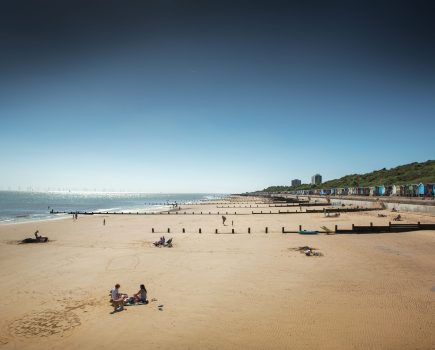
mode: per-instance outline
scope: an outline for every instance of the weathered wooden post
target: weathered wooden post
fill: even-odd
[[[202,232],[201,228],[199,228],[199,234],[203,233]]]
[[[268,227],[265,228],[265,232],[267,235],[268,231]]]
[[[248,234],[252,233],[251,232],[251,228],[249,226],[248,228]]]
[[[154,228],[152,228],[152,233],[154,233]]]
[[[302,225],[299,225],[299,231],[302,231]]]
[[[338,225],[335,225],[335,233],[337,233],[338,227]]]
[[[170,228],[168,228],[167,231],[167,233],[170,233]]]
[[[282,232],[284,235],[284,227],[282,227]]]
[[[215,229],[215,234],[218,234],[218,229]]]
[[[185,233],[185,228],[182,228],[182,233]]]
[[[235,232],[234,228],[233,230],[232,228],[232,234],[236,233]]]

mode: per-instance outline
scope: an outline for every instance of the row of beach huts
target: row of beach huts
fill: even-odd
[[[290,191],[285,192],[294,195],[330,195],[345,196],[349,195],[362,196],[389,196],[412,197],[435,197],[435,184],[427,184],[419,183],[421,184],[397,185],[390,185],[386,186],[382,185],[378,186],[362,187],[348,187],[324,189],[314,189]]]

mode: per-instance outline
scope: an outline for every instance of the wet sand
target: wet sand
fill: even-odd
[[[0,284],[4,294],[0,301],[0,347],[6,349],[110,349],[114,348],[193,349],[435,349],[435,231],[354,235],[325,235],[305,236],[294,233],[282,234],[280,229],[297,230],[299,224],[308,229],[318,229],[322,226],[349,227],[353,224],[387,224],[395,214],[385,211],[342,214],[339,218],[326,218],[321,214],[251,215],[252,208],[217,208],[215,204],[184,207],[179,214],[138,216],[118,215],[79,216],[77,221],[71,219],[0,226]],[[137,292],[140,283],[145,283],[149,297],[158,299],[148,305],[127,307],[125,311],[114,313],[109,303],[109,290],[117,282],[121,284],[121,290],[129,294]],[[46,244],[18,245],[17,240],[32,236],[36,229],[53,240]],[[305,245],[313,246],[323,253],[323,257],[308,257],[291,249]],[[405,222],[435,222],[435,217],[401,212]],[[162,235],[174,238],[174,248],[156,248],[151,244]],[[205,215],[210,212],[235,211],[244,215],[227,215],[227,226],[222,226],[221,215]],[[184,211],[195,211],[196,215],[182,215]],[[379,212],[387,214],[386,218],[377,218]],[[274,211],[282,208],[263,208]]]

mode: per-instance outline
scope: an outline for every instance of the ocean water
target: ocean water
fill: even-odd
[[[156,194],[134,193],[78,192],[34,192],[12,191],[0,191],[0,223],[10,223],[26,221],[43,220],[65,217],[65,214],[50,214],[50,210],[70,212],[76,211],[111,212],[142,212],[164,210],[168,208],[170,203],[193,203],[201,201],[223,198],[225,194]]]

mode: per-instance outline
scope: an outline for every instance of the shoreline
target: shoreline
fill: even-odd
[[[100,203],[101,199],[105,200],[105,193],[99,193],[95,194],[91,192],[84,193],[80,192],[76,193],[60,192],[38,192],[37,195],[49,195],[53,194],[66,195],[65,202],[52,204],[52,199],[43,197],[40,205],[36,205],[28,208],[27,212],[32,212],[28,214],[17,209],[15,213],[11,214],[12,209],[0,219],[0,225],[30,222],[37,222],[49,220],[57,220],[56,215],[61,215],[66,218],[76,212],[81,212],[86,215],[90,213],[95,214],[104,214],[107,212],[119,214],[136,213],[157,213],[172,210],[172,202],[178,202],[182,205],[200,205],[214,199],[204,198],[200,201],[194,197],[199,195],[210,196],[210,194],[200,194],[196,193],[188,194],[183,198],[183,194],[163,194],[161,198],[167,198],[167,196],[182,196],[183,202],[178,198],[170,201],[166,200],[147,202],[147,200],[158,197],[144,197],[142,203],[128,203],[129,196],[133,194],[133,200],[137,202],[142,193],[114,193],[122,196],[119,203],[113,202],[110,196],[113,193],[108,193],[106,208],[101,209],[103,203]],[[77,200],[75,209],[70,202],[70,194],[74,197],[77,195],[85,195],[83,201]],[[2,191],[9,193],[18,193],[25,196],[33,196],[34,192]],[[87,203],[87,199],[95,195],[98,197],[98,203]],[[18,204],[16,200],[11,204],[12,208],[16,208]],[[68,209],[54,209],[67,205]],[[47,210],[41,210],[40,206],[50,208]],[[229,195],[222,194],[219,198],[224,198]],[[190,195],[192,199],[186,200]],[[6,198],[4,203],[8,203]],[[154,196],[154,194],[149,195]]]

